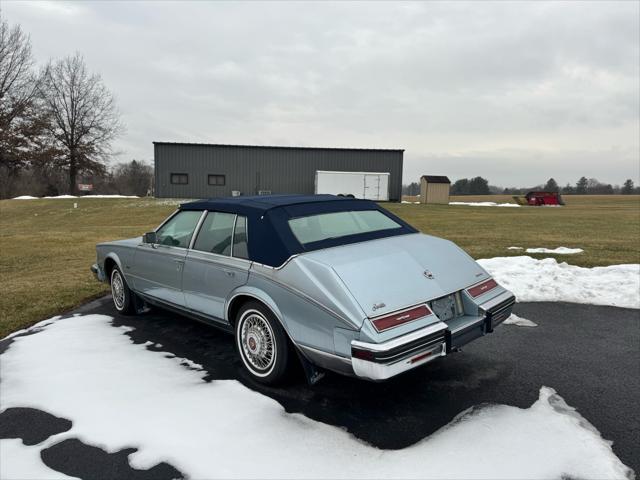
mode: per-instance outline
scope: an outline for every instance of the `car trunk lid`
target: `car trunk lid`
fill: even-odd
[[[450,294],[490,277],[476,262],[457,246],[449,241],[421,234],[409,234],[312,252],[302,256],[330,265],[343,282],[368,317],[375,317]]]

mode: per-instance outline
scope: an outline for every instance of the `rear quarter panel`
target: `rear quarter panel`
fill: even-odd
[[[350,339],[358,339],[360,327],[364,319],[363,313],[357,321],[350,320],[347,313],[331,304],[320,303],[301,290],[299,284],[286,282],[287,276],[282,274],[282,270],[278,271],[269,267],[256,266],[251,269],[247,284],[236,291],[234,294],[244,291],[255,296],[266,295],[268,299],[262,301],[272,308],[281,321],[286,331],[295,343],[342,356],[350,356]]]

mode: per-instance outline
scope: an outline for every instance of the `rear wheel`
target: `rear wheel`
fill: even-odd
[[[117,266],[112,269],[110,280],[113,303],[118,312],[126,315],[134,313],[133,298],[133,294],[126,283],[124,276]]]
[[[241,308],[236,317],[235,330],[236,344],[239,354],[244,366],[254,379],[264,384],[274,384],[283,380],[286,376],[289,364],[289,358],[290,354],[288,340],[283,328],[270,310],[257,302],[248,302]]]

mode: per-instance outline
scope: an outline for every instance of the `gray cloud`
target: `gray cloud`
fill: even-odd
[[[639,182],[640,76],[639,3],[631,2],[362,3],[303,3],[143,2],[32,3],[4,1],[2,14],[11,22],[21,23],[31,35],[39,61],[81,51],[92,69],[100,72],[116,95],[129,131],[117,144],[122,160],[133,158],[152,159],[152,140],[330,146],[405,147],[405,181],[411,181],[424,172],[454,176],[486,175],[494,185],[524,185],[542,182],[552,175],[562,184],[583,175],[618,184],[630,177]]]

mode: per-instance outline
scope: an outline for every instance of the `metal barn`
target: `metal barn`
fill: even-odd
[[[437,176],[425,175],[421,177],[420,196],[420,203],[445,204],[449,204],[450,184],[450,180],[445,176]]]
[[[206,198],[243,195],[296,193],[301,194],[313,194],[316,190],[317,171],[389,173],[388,195],[389,201],[400,201],[402,186],[403,149],[369,149],[257,146],[162,142],[154,142],[155,184],[155,196],[161,198]]]

